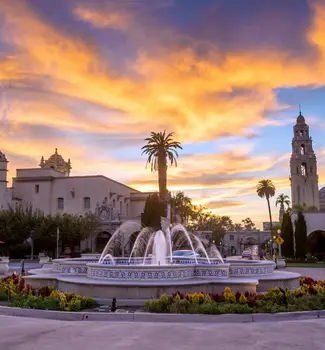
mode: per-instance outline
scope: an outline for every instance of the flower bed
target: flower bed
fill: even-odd
[[[0,281],[0,300],[9,300],[9,306],[26,308],[68,311],[79,311],[83,309],[95,308],[97,305],[96,301],[90,297],[84,297],[80,295],[72,293],[64,293],[59,291],[52,287],[45,286],[38,289],[35,289],[25,283],[25,279],[13,273],[11,276],[4,278]]]
[[[192,313],[213,314],[236,313],[267,313],[314,310],[325,309],[325,281],[316,281],[310,278],[300,278],[300,287],[292,291],[288,289],[284,290],[278,287],[270,289],[265,294],[241,293],[233,293],[230,288],[225,288],[224,294],[206,294],[201,292],[188,294],[183,294],[178,292],[173,295],[163,295],[158,299],[153,299],[145,301],[145,309],[150,312],[163,313]]]

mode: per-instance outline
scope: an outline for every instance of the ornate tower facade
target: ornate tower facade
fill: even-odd
[[[312,207],[319,209],[319,193],[318,186],[317,163],[316,156],[313,149],[312,139],[309,135],[309,126],[307,125],[301,111],[298,117],[296,125],[294,127],[294,136],[292,142],[292,153],[290,161],[291,183],[291,192],[292,204],[293,206],[297,205],[304,206],[308,208]]]
[[[7,164],[8,162],[5,155],[0,150],[0,209],[1,209],[7,206]]]

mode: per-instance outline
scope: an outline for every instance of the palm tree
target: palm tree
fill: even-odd
[[[270,222],[270,224],[271,234],[273,229],[272,220],[272,216],[271,212],[270,203],[269,199],[275,195],[275,187],[271,180],[267,179],[265,179],[260,181],[259,181],[257,185],[257,193],[259,197],[263,198],[265,197],[267,201],[269,214]]]
[[[162,201],[167,201],[167,164],[169,159],[170,164],[177,166],[176,158],[178,157],[177,149],[182,149],[180,142],[174,141],[173,138],[174,133],[170,133],[166,134],[166,131],[162,132],[151,132],[151,136],[145,139],[148,143],[142,147],[143,152],[142,153],[148,155],[147,164],[151,163],[151,171],[158,171],[159,195]]]
[[[285,210],[285,205],[286,205],[288,209],[290,205],[290,201],[289,196],[282,193],[282,194],[279,195],[276,200],[276,207],[279,203],[280,205],[279,216],[279,220],[281,223]]]

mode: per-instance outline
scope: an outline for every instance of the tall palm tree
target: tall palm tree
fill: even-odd
[[[174,141],[173,138],[174,133],[170,133],[166,134],[166,131],[162,132],[151,132],[151,136],[145,139],[148,143],[142,147],[143,152],[142,153],[148,155],[147,164],[151,163],[151,171],[158,171],[159,196],[162,201],[167,201],[167,164],[169,159],[170,164],[177,166],[176,158],[178,157],[177,149],[182,149],[180,142]]]
[[[276,200],[276,206],[280,205],[279,216],[280,223],[282,221],[283,215],[285,211],[285,205],[286,205],[288,209],[290,205],[290,201],[289,196],[282,193],[282,194],[279,195]]]
[[[257,189],[257,193],[259,197],[263,198],[265,197],[267,201],[269,214],[270,224],[270,228],[272,233],[273,227],[272,220],[272,216],[271,212],[270,203],[269,199],[275,195],[275,187],[271,180],[267,179],[265,179],[260,181],[259,181],[256,188]]]

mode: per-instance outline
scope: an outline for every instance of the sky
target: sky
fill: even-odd
[[[320,187],[325,184],[325,35],[325,0],[319,0],[212,0],[55,0],[0,0],[0,149],[9,159],[9,178],[13,177],[17,168],[38,166],[41,156],[50,157],[56,147],[65,159],[71,158],[72,175],[101,174],[145,191],[157,190],[157,174],[152,174],[140,149],[152,130],[173,132],[182,145],[177,168],[168,168],[168,187],[171,192],[184,191],[197,204],[204,205],[218,215],[229,215],[236,223],[249,216],[259,226],[268,219],[267,202],[256,195],[256,184],[260,179],[271,178],[276,187],[276,196],[282,192],[290,195],[289,164],[293,126],[301,104],[302,112],[310,126],[318,161]],[[278,211],[272,199],[273,217],[278,218]]]

